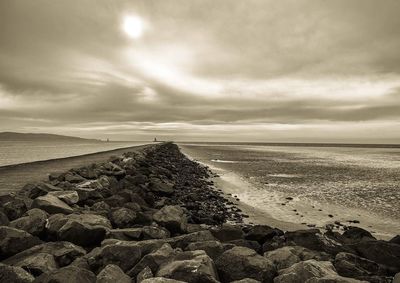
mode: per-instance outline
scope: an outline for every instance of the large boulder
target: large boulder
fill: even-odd
[[[9,226],[19,229],[23,230],[31,234],[36,236],[40,235],[44,231],[48,214],[44,211],[40,209],[36,208],[34,208],[28,211],[24,214],[27,215],[10,222]]]
[[[19,267],[16,267],[7,265],[0,263],[0,282],[3,283],[28,283],[33,282],[35,278],[29,273],[23,269]]]
[[[43,196],[50,192],[62,191],[62,188],[52,185],[48,183],[40,182],[36,183],[29,183],[24,186],[21,191],[21,193],[25,195],[29,198],[34,199],[40,196]]]
[[[272,261],[276,266],[278,270],[287,268],[298,262],[307,260],[312,259],[320,260],[324,258],[324,259],[328,259],[328,256],[323,257],[318,252],[309,250],[303,247],[297,246],[287,246],[275,250],[264,253],[264,257],[265,257]]]
[[[258,254],[254,250],[244,247],[235,247],[224,252],[216,261],[216,265],[222,282],[229,282],[246,278],[250,278],[264,282],[271,282],[276,274],[276,269],[273,263],[268,259]]]
[[[216,227],[211,228],[210,230],[214,237],[218,239],[218,240],[222,242],[226,242],[235,240],[242,239],[244,238],[244,234],[241,228],[240,227],[228,224],[223,224],[223,225]]]
[[[172,233],[176,233],[185,232],[187,228],[187,218],[185,213],[183,209],[179,206],[173,206],[167,205],[169,206],[165,206],[158,211],[153,215],[153,219],[160,225],[165,227]]]
[[[351,248],[356,251],[358,255],[382,265],[384,265],[391,269],[394,272],[400,270],[400,245],[389,242],[383,241],[377,241],[371,240],[369,241],[363,241],[350,245]]]
[[[13,266],[20,267],[30,272],[32,275],[37,276],[41,275],[43,273],[49,272],[58,269],[59,267],[57,263],[54,258],[54,256],[48,253],[42,253],[38,252],[40,253],[33,254],[23,258],[19,261],[14,264],[13,265]]]
[[[350,226],[347,229],[342,235],[342,239],[347,243],[357,242],[361,241],[365,241],[376,240],[376,238],[372,236],[372,234],[366,230],[359,227]]]
[[[63,242],[49,242],[34,246],[15,255],[4,260],[3,263],[10,265],[16,265],[21,262],[27,259],[42,253],[49,254],[53,256],[58,266],[62,267],[70,264],[77,258],[82,256],[86,254],[86,251],[82,248],[75,245],[69,242]]]
[[[10,222],[7,216],[4,212],[0,210],[0,226],[8,226]]]
[[[0,259],[9,257],[34,246],[42,243],[40,239],[22,230],[10,227],[4,226],[0,226]]]
[[[96,283],[130,283],[132,282],[131,278],[122,271],[121,268],[116,265],[112,264],[109,264],[102,269],[97,276],[97,278]]]
[[[81,246],[95,246],[101,243],[101,242],[105,237],[107,231],[104,226],[95,226],[86,224],[86,223],[74,220],[68,220],[60,229],[57,234],[59,239],[64,241],[68,241]]]
[[[119,240],[130,241],[139,240],[142,238],[143,234],[143,228],[126,228],[122,229],[113,229],[109,230],[107,234],[107,238],[117,239]]]
[[[228,249],[233,247],[235,245],[223,244],[218,241],[203,241],[201,242],[194,242],[189,244],[186,248],[186,250],[192,251],[199,250],[204,250],[209,257],[214,260],[215,260],[224,252]]]
[[[153,273],[149,267],[145,267],[142,271],[140,271],[136,277],[136,283],[140,283],[146,279],[148,279],[154,277],[153,274]]]
[[[63,191],[57,191],[49,192],[48,195],[51,195],[56,197],[63,201],[67,204],[70,205],[75,204],[79,202],[79,196],[77,192],[73,190],[67,190]]]
[[[166,229],[165,228],[152,225],[150,226],[144,226],[142,232],[143,230],[143,238],[146,239],[164,239],[170,237],[170,232]]]
[[[267,240],[271,239],[276,236],[280,236],[284,234],[281,230],[265,225],[255,225],[249,229],[245,236],[245,239],[259,242],[261,245]]]
[[[9,220],[14,220],[21,217],[24,213],[28,210],[26,202],[24,199],[17,197],[11,197],[9,200],[2,205],[2,209],[6,215]]]
[[[390,275],[387,268],[372,261],[353,254],[347,253],[342,252],[337,254],[335,258],[334,265],[339,275],[344,276],[358,278],[362,279],[372,275]]]
[[[92,270],[100,270],[109,264],[113,264],[118,265],[125,273],[129,270],[140,260],[142,256],[141,248],[137,243],[126,242],[120,241],[113,244],[106,245],[100,248],[91,251],[87,256],[88,262]]]
[[[95,274],[88,270],[73,266],[67,266],[47,273],[43,273],[43,274],[36,278],[35,282],[40,283],[96,283],[96,278]]]
[[[49,213],[50,214],[54,214],[58,213],[69,214],[74,212],[72,208],[64,202],[55,196],[49,195],[44,195],[46,196],[41,196],[36,198],[33,202],[32,204],[32,208],[39,208]]]
[[[128,228],[134,226],[136,217],[136,213],[133,210],[123,207],[116,210],[115,210],[110,213],[110,218],[112,223],[115,228]]]
[[[156,276],[174,279],[179,280],[190,283],[214,283],[218,282],[218,276],[213,262],[209,256],[203,251],[197,250],[199,251],[190,251],[179,253],[167,262],[161,265],[156,275]]]
[[[285,236],[287,242],[313,250],[319,251],[323,251],[334,255],[339,252],[346,251],[345,247],[340,243],[329,237],[320,233],[319,229],[308,229],[304,230],[300,230],[287,232],[286,231]]]
[[[173,194],[174,191],[173,184],[168,183],[163,181],[158,178],[151,178],[150,181],[149,185],[149,189],[153,192],[159,195],[163,195],[168,196],[172,194]]]
[[[151,272],[154,274],[159,268],[161,264],[167,261],[175,255],[178,253],[167,243],[155,251],[148,254],[143,257],[127,274],[132,277],[136,277],[141,271],[147,267],[150,268]]]

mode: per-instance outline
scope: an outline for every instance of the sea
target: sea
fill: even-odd
[[[89,142],[53,141],[49,142],[39,141],[0,141],[0,166],[4,166],[38,161],[61,158],[76,156],[99,152],[139,145],[146,144],[146,142]]]
[[[339,145],[289,144],[285,145],[273,144],[181,143],[180,147],[188,156],[220,172],[221,178],[225,178],[232,183],[240,183],[235,195],[243,202],[264,212],[279,220],[303,224],[309,227],[323,227],[327,224],[338,223],[366,228],[382,238],[387,238],[400,233],[400,146],[372,145]]]

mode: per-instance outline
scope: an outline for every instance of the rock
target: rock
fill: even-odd
[[[153,215],[153,219],[160,225],[163,226],[169,230],[170,232],[175,233],[185,232],[187,227],[187,219],[184,211],[181,207],[177,206],[165,206],[162,208]]]
[[[33,282],[35,278],[29,273],[23,269],[19,267],[10,266],[0,263],[0,282],[3,283],[28,283]]]
[[[162,227],[152,226],[144,226],[143,229],[143,238],[146,239],[164,239],[170,237],[170,232],[166,229]]]
[[[320,233],[319,229],[309,229],[305,230],[299,230],[291,232],[286,232],[285,237],[287,242],[292,242],[299,246],[301,246],[313,250],[319,251],[323,251],[334,255],[339,252],[346,251],[342,244]]]
[[[356,227],[350,226],[342,235],[345,240],[346,243],[349,243],[363,241],[376,240],[376,238],[372,236],[372,234],[366,230],[359,227]]]
[[[205,241],[203,242],[197,242],[191,243],[187,246],[186,250],[192,251],[199,250],[204,250],[209,257],[214,260],[216,260],[223,252],[227,250],[229,245],[225,245],[221,243],[218,241]]]
[[[23,199],[14,197],[3,205],[2,208],[7,217],[11,221],[21,217],[27,210],[27,206],[24,200]]]
[[[390,242],[382,241],[377,241],[372,240],[368,241],[362,241],[349,246],[360,256],[392,269],[393,273],[400,270],[400,245],[395,244]]]
[[[116,265],[113,264],[109,264],[103,268],[97,276],[97,278],[96,283],[130,283],[132,282],[131,278],[127,275]]]
[[[68,205],[67,204],[56,197],[51,195],[44,195],[46,196],[41,196],[36,198],[33,202],[32,204],[32,208],[39,208],[49,213],[50,214],[54,214],[59,213],[68,214],[73,213],[73,209]]]
[[[29,183],[25,185],[21,191],[21,192],[29,198],[34,199],[40,196],[43,196],[50,192],[61,191],[62,191],[62,189],[56,186],[54,186],[50,184],[42,182],[38,182],[40,183]]]
[[[95,179],[99,177],[98,172],[97,168],[96,170],[97,165],[95,164],[91,164],[93,165],[82,167],[80,168],[75,170],[76,173],[82,177],[86,179]]]
[[[256,225],[252,227],[251,227],[249,231],[245,234],[245,239],[250,240],[256,241],[260,243],[262,245],[266,240],[271,239],[275,236],[279,236],[284,235],[282,231],[278,229],[272,228],[266,225]]]
[[[142,256],[141,248],[137,243],[123,242],[122,241],[114,244],[107,245],[100,248],[96,251],[92,251],[91,253],[87,255],[89,264],[92,270],[100,270],[109,264],[113,264],[117,265],[125,272],[129,270],[140,260]]]
[[[110,211],[111,207],[106,203],[103,201],[99,201],[101,202],[97,202],[92,205],[91,210],[96,211],[102,211],[106,212]]]
[[[167,262],[161,265],[157,273],[156,272],[156,276],[174,279],[179,280],[190,283],[214,283],[218,282],[218,276],[213,262],[209,256],[203,251],[186,251],[178,254],[172,258]]]
[[[117,239],[126,241],[139,240],[142,238],[143,230],[143,228],[126,228],[122,229],[112,229],[108,231],[107,238]]]
[[[86,254],[85,250],[71,243],[67,242],[49,242],[38,245],[32,247],[4,260],[3,263],[10,265],[15,265],[24,260],[40,253],[44,253],[52,255],[57,263],[58,266],[62,267],[68,265],[77,258]]]
[[[10,256],[14,255],[22,251],[30,248],[34,246],[43,243],[37,237],[33,236],[25,231],[10,227],[4,226],[0,226],[0,258],[6,258]]]
[[[7,216],[4,212],[0,210],[0,226],[8,226],[10,221],[9,220]]]
[[[237,280],[230,282],[233,283],[262,283],[259,281],[254,279],[248,278],[244,278],[246,279]]]
[[[164,245],[155,251],[148,254],[143,257],[127,274],[132,277],[136,277],[142,270],[146,268],[146,267],[150,269],[153,274],[158,270],[160,265],[165,262],[167,261],[176,254],[176,253],[169,244],[164,244]]]
[[[251,249],[243,247],[235,247],[224,252],[216,261],[216,265],[222,282],[230,282],[235,280],[239,280],[247,278],[258,280],[262,282],[272,282],[273,279],[276,273],[276,269],[273,263],[266,258],[261,256]]]
[[[287,246],[275,250],[264,253],[264,257],[272,261],[276,266],[278,270],[287,268],[298,262],[307,260],[311,259],[315,259],[320,260],[321,256],[315,252],[299,246]]]
[[[89,225],[83,222],[75,220],[68,220],[60,229],[57,233],[59,239],[63,241],[68,241],[81,246],[95,246],[101,243],[101,242],[105,237],[106,233],[106,229],[104,226],[96,225]]]
[[[372,261],[353,254],[347,253],[342,252],[337,254],[335,258],[334,265],[339,275],[347,277],[361,278],[373,275],[389,275],[385,267],[378,264]]]
[[[148,279],[153,277],[153,274],[150,268],[149,267],[145,267],[136,277],[136,283],[141,283],[143,280]]]
[[[391,243],[397,244],[400,245],[400,235],[397,235],[390,240],[388,241]]]
[[[81,183],[86,181],[86,179],[79,175],[74,173],[75,172],[67,172],[69,173],[65,174],[64,179],[65,181],[70,183],[73,184]]]
[[[306,283],[369,283],[366,281],[361,281],[356,279],[344,277],[336,275],[329,275],[321,278],[317,278],[315,277],[307,280]]]
[[[58,265],[55,260],[53,255],[46,253],[38,253],[26,257],[14,264],[13,265],[13,266],[20,267],[30,272],[32,275],[37,276],[41,275],[43,273],[49,272],[58,269]]]
[[[33,209],[27,211],[26,214],[27,215],[10,222],[9,226],[22,230],[23,230],[33,235],[38,236],[44,231],[48,215],[45,211],[42,210],[37,208],[33,208]]]
[[[256,241],[247,240],[243,239],[236,239],[238,240],[233,240],[228,242],[229,244],[233,244],[237,246],[240,246],[249,248],[254,250],[257,252],[259,252],[261,249],[261,245]]]
[[[58,198],[64,202],[69,205],[75,204],[79,202],[79,196],[77,192],[72,190],[68,190],[64,191],[59,191],[49,192],[48,195],[50,195],[54,196]]]
[[[400,283],[400,272],[398,273],[395,274],[395,275],[392,283]]]
[[[114,227],[119,228],[127,228],[131,227],[135,224],[136,214],[134,211],[123,207],[111,212],[110,217],[112,223]]]
[[[241,228],[239,227],[228,224],[223,224],[222,226],[216,227],[211,228],[210,230],[214,237],[221,241],[222,242],[226,242],[239,239],[243,239],[244,238],[244,234]]]
[[[217,239],[212,235],[210,231],[206,230],[196,232],[179,236],[168,239],[172,247],[177,248],[186,249],[186,248],[190,243],[197,242],[213,241]]]
[[[160,195],[164,195],[168,196],[172,194],[173,194],[174,190],[173,185],[168,183],[164,182],[158,178],[151,178],[150,181],[149,188],[151,191],[156,193]]]
[[[279,271],[279,275],[274,279],[274,283],[284,283],[301,282],[305,282],[312,278],[321,278],[327,276],[338,276],[331,262],[325,261],[307,260],[294,264],[290,267]]]
[[[185,283],[185,282],[172,279],[170,279],[162,277],[154,277],[152,278],[146,279],[141,282],[144,283]]]
[[[88,270],[73,266],[67,266],[51,272],[45,273],[36,278],[35,283],[91,283],[96,283],[96,278],[95,274]]]

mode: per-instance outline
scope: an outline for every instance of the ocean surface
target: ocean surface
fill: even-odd
[[[0,166],[10,165],[52,159],[76,156],[110,150],[144,144],[147,142],[62,142],[58,141],[44,142],[8,141],[0,141]]]
[[[240,180],[250,185],[236,192],[241,201],[267,212],[280,220],[319,226],[339,221],[347,225],[354,225],[351,221],[356,220],[358,226],[375,229],[380,235],[392,235],[400,233],[400,148],[357,147],[337,146],[279,146],[247,144],[187,144],[179,144],[184,152],[193,158],[208,165],[212,168],[221,170],[231,176],[233,172]]]

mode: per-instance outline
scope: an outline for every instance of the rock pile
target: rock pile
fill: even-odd
[[[197,283],[220,282],[273,282],[277,283],[296,282],[390,282],[400,269],[400,248],[398,237],[390,241],[378,241],[367,231],[354,227],[341,234],[330,232],[323,233],[317,229],[286,232],[264,225],[243,225],[242,216],[224,195],[213,187],[212,171],[186,158],[173,143],[165,143],[146,147],[141,153],[127,153],[108,162],[70,170],[62,174],[49,174],[49,181],[33,184],[27,184],[20,192],[0,197],[0,282],[80,282],[122,283],[183,282]],[[400,278],[398,273],[394,282]]]

